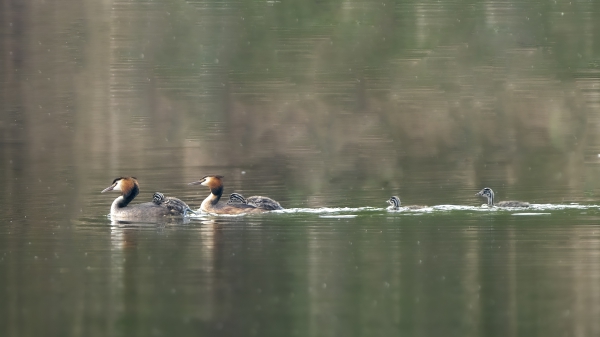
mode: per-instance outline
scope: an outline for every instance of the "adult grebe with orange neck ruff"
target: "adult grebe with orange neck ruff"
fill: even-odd
[[[186,203],[176,198],[166,197],[159,192],[155,193],[153,202],[144,203],[133,205],[128,205],[139,193],[139,183],[135,177],[120,177],[113,180],[113,184],[100,192],[103,193],[113,191],[121,192],[121,195],[115,199],[111,206],[111,216],[120,219],[128,219],[130,220],[148,218],[155,218],[167,216],[184,216],[189,212],[193,212]]]
[[[209,187],[211,192],[207,198],[202,203],[200,207],[201,211],[208,213],[221,214],[233,214],[256,213],[260,213],[269,211],[273,209],[259,207],[259,205],[255,205],[248,203],[231,203],[219,202],[223,193],[223,186],[222,179],[225,177],[218,175],[210,175],[204,176],[201,180],[194,182],[188,184],[190,185],[201,185]],[[269,198],[267,199],[271,200],[279,205],[276,201]],[[236,197],[235,200],[239,200]]]

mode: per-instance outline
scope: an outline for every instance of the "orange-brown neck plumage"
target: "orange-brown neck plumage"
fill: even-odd
[[[132,201],[139,193],[139,185],[135,177],[128,177],[121,180],[121,194],[124,198],[123,203],[124,203],[122,207],[124,207]]]
[[[222,178],[224,177],[216,175],[218,176],[206,177],[204,178],[207,179],[207,185],[210,189],[211,193],[212,194],[218,197],[215,203],[220,199],[223,193],[224,185],[223,187]]]

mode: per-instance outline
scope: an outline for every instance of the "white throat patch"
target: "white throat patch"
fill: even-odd
[[[114,186],[113,191],[122,191],[121,186],[121,185],[123,181],[123,179],[122,179],[118,181],[117,180],[115,187]]]

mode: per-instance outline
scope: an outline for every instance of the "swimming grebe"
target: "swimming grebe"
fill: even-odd
[[[494,192],[489,188],[487,187],[476,193],[476,196],[486,197],[487,199],[487,205],[490,207],[494,206],[503,207],[528,207],[531,205],[527,202],[519,201],[503,201],[496,203],[494,201]]]
[[[255,213],[260,213],[268,211],[268,209],[258,208],[252,205],[243,203],[229,203],[219,202],[220,199],[223,193],[223,185],[222,180],[223,176],[217,175],[208,175],[210,176],[205,176],[199,181],[189,183],[189,185],[198,185],[209,186],[211,193],[202,203],[200,209],[205,212],[219,214],[232,214]]]
[[[391,205],[387,209],[394,210],[398,210],[402,207],[410,209],[418,209],[427,208],[428,206],[417,205],[413,205],[401,206],[401,201],[400,201],[399,197],[395,196],[392,196],[391,198],[387,200],[387,203]]]
[[[278,202],[270,198],[261,196],[252,196],[245,199],[241,194],[237,193],[231,193],[227,204],[235,204],[237,203],[250,205],[259,208],[267,210],[282,210],[283,208]]]
[[[155,194],[152,202],[143,203],[134,205],[128,205],[139,193],[139,185],[135,177],[120,177],[113,180],[113,184],[100,192],[103,193],[110,191],[118,191],[122,194],[115,199],[111,206],[111,217],[131,219],[150,218],[154,218],[173,215],[174,216],[183,215],[192,210],[182,201],[176,198],[164,197],[161,192],[159,197]]]

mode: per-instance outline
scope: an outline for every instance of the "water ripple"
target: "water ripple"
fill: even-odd
[[[367,206],[363,207],[330,207],[308,208],[291,208],[272,211],[266,213],[285,214],[318,214],[324,218],[330,217],[335,218],[345,217],[350,218],[358,215],[349,213],[373,213],[378,212],[401,213],[414,214],[468,211],[475,212],[499,212],[530,211],[514,213],[513,215],[546,215],[552,213],[534,211],[546,211],[576,209],[582,210],[591,209],[599,209],[600,205],[585,205],[572,203],[570,204],[531,204],[528,208],[514,207],[489,207],[485,204],[479,206],[457,205],[438,205],[416,209],[412,209],[408,207],[401,207],[397,210]],[[192,218],[204,218],[208,215],[217,215],[207,213],[197,210],[198,214],[189,216]],[[238,217],[248,215],[246,214],[218,214],[218,216],[231,217]]]

